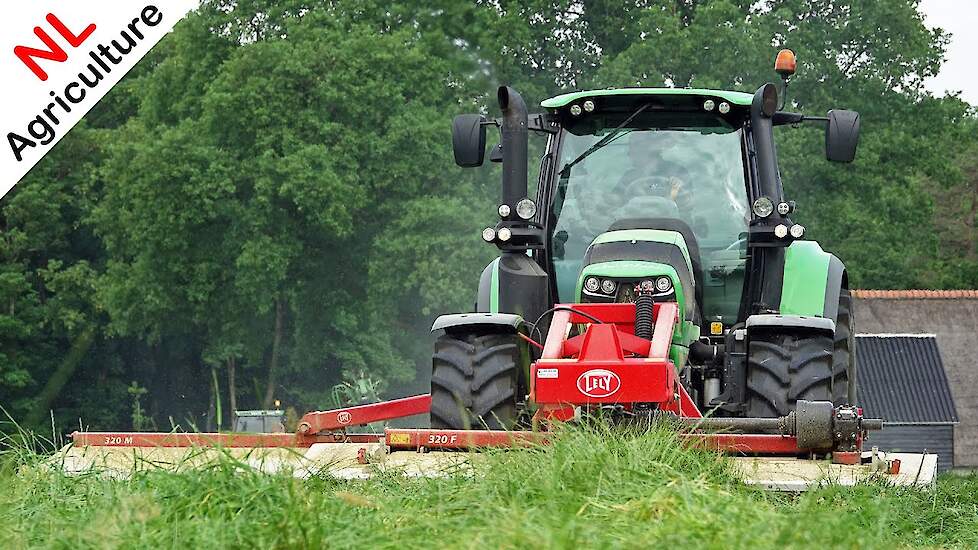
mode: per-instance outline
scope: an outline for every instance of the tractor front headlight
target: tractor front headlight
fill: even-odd
[[[536,206],[534,202],[528,198],[524,198],[517,203],[516,210],[518,216],[525,220],[530,220],[536,215]]]
[[[570,112],[573,116],[577,116],[581,115],[582,111],[581,105],[575,104],[570,107]]]
[[[494,228],[490,227],[486,227],[482,232],[482,238],[487,242],[491,242],[495,240],[496,236],[496,232]]]
[[[657,279],[655,284],[656,288],[659,292],[665,292],[669,291],[672,287],[672,282],[670,278],[664,276]]]
[[[504,227],[499,229],[497,233],[499,240],[504,242],[509,241],[512,236],[512,232],[509,227]]]
[[[584,284],[584,289],[590,293],[594,293],[598,291],[601,286],[600,281],[595,277],[591,276],[586,278]]]
[[[656,285],[654,280],[645,280],[640,283],[640,289],[646,292],[650,292],[654,290]]]
[[[594,111],[595,109],[595,104],[591,99],[584,101],[583,106],[584,111],[590,113]]]
[[[776,237],[780,238],[784,238],[788,235],[789,231],[787,226],[783,224],[778,224],[774,229],[774,233]]]
[[[588,291],[593,293],[598,291],[601,287],[601,281],[599,281],[597,277],[589,277],[586,279],[584,279],[584,290]]]
[[[774,205],[771,199],[767,197],[760,197],[753,202],[753,211],[755,215],[761,218],[765,218],[771,215],[774,210]]]
[[[804,226],[800,224],[796,224],[791,226],[790,231],[791,236],[796,239],[800,239],[804,236],[805,230]]]
[[[501,204],[498,208],[498,213],[501,218],[505,218],[509,216],[511,212],[511,207],[506,204]]]
[[[614,293],[617,285],[614,281],[609,279],[604,279],[601,284],[601,290],[606,294],[610,295]]]

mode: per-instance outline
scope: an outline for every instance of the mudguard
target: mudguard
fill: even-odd
[[[432,332],[443,330],[450,332],[454,329],[469,329],[478,327],[482,328],[491,327],[501,332],[517,333],[523,324],[523,318],[514,314],[490,313],[461,313],[459,314],[448,314],[439,316],[434,322],[431,328]]]
[[[822,250],[816,241],[796,241],[786,248],[779,312],[783,315],[816,316],[836,321],[841,288],[847,288],[848,282],[844,264],[835,256]]]
[[[549,307],[549,276],[530,256],[522,252],[503,251],[500,256],[488,265],[481,274],[476,306],[476,312],[503,313],[517,314],[525,319],[534,320]]]
[[[822,331],[833,335],[835,331],[835,322],[829,318],[794,315],[757,314],[748,317],[744,325],[750,333],[752,328],[766,328],[773,327],[777,329],[806,329],[816,331]]]
[[[476,306],[476,312],[486,312],[497,313],[499,310],[499,295],[498,290],[499,266],[500,258],[497,257],[485,267],[480,277]]]

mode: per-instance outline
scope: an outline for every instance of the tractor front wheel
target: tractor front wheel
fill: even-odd
[[[431,428],[440,429],[482,429],[507,430],[515,427],[518,420],[518,404],[523,392],[520,373],[522,369],[522,341],[514,334],[455,334],[447,333],[437,338],[434,348],[431,393],[432,399],[430,417]]]

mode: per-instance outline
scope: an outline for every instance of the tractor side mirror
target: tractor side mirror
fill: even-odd
[[[826,156],[828,161],[849,163],[854,160],[859,138],[860,124],[859,115],[856,111],[842,110],[829,110],[828,115],[828,123],[825,140]]]
[[[452,136],[453,150],[456,164],[462,167],[477,167],[483,164],[485,155],[486,133],[484,124],[486,120],[484,116],[477,114],[464,114],[455,116],[453,121]]]

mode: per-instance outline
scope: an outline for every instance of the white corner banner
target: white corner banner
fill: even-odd
[[[0,196],[4,195],[122,78],[184,16],[199,5],[199,0],[155,0],[41,1],[17,1],[5,5],[0,25],[0,81],[5,82],[0,115],[0,129],[5,137],[0,155]]]

